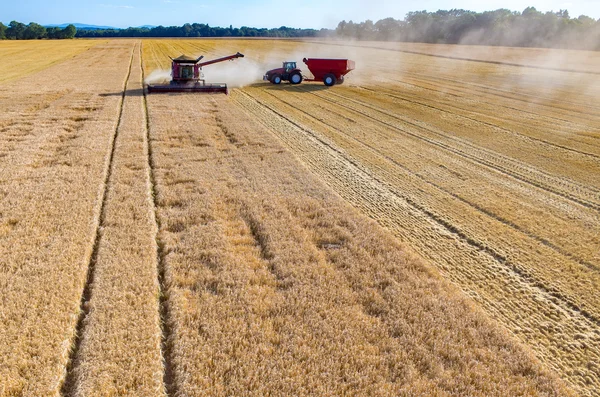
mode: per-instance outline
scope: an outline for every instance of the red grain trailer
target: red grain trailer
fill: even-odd
[[[305,80],[310,81],[323,81],[326,86],[332,86],[336,84],[342,84],[344,81],[344,76],[351,71],[355,69],[355,63],[353,60],[345,59],[334,59],[312,58],[304,58],[303,61],[315,78]]]

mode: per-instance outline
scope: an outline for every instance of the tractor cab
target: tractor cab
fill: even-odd
[[[286,61],[288,62],[283,62],[283,69],[284,69],[286,73],[290,73],[293,70],[297,68],[296,63],[297,62]]]
[[[284,61],[281,68],[278,68],[270,70],[263,76],[263,80],[271,81],[274,84],[279,84],[283,81],[289,81],[293,84],[298,84],[302,82],[303,77],[300,70],[297,67],[297,63],[294,61]]]

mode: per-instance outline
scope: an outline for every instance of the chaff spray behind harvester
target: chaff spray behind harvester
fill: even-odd
[[[238,52],[236,54],[204,62],[199,62],[205,57],[193,58],[183,55],[177,58],[172,58],[171,73],[172,80],[167,85],[160,85],[148,84],[148,93],[188,92],[213,93],[228,93],[227,83],[206,83],[203,77],[202,68],[209,65],[235,59],[245,56]]]

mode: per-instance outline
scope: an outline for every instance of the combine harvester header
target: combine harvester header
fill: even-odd
[[[217,83],[207,84],[203,78],[202,67],[242,57],[245,56],[238,52],[236,54],[204,62],[199,62],[205,57],[193,58],[183,55],[177,58],[171,58],[172,62],[171,73],[172,79],[168,85],[148,85],[148,93],[154,93],[183,92],[216,93],[228,93],[227,83]]]

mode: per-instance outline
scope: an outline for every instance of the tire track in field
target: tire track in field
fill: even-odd
[[[113,170],[115,150],[122,118],[127,86],[129,81],[133,65],[135,44],[132,49],[128,71],[123,84],[123,88],[119,104],[118,118],[110,144],[110,149],[108,154],[104,172],[105,176],[101,188],[101,199],[98,203],[93,222],[96,226],[95,228],[96,232],[93,242],[92,254],[89,261],[86,279],[82,293],[79,308],[79,315],[75,329],[72,345],[72,349],[69,356],[65,370],[66,375],[61,390],[61,396],[68,397],[77,395],[75,389],[76,383],[75,374],[73,370],[78,360],[82,339],[85,332],[85,320],[89,312],[88,303],[91,299],[94,280],[95,267],[98,257],[99,244],[102,237],[102,230],[106,214],[106,205],[108,194],[108,188]]]
[[[165,243],[161,237],[161,223],[157,213],[159,192],[156,177],[156,164],[153,153],[152,140],[150,134],[150,122],[148,110],[147,92],[144,86],[143,99],[143,107],[145,122],[145,129],[144,144],[147,156],[148,166],[148,178],[149,184],[148,189],[151,193],[153,206],[152,211],[152,216],[153,220],[156,225],[156,244],[157,250],[156,255],[158,267],[157,272],[158,276],[159,294],[159,308],[161,323],[162,340],[161,343],[161,354],[163,358],[163,382],[167,397],[179,395],[179,392],[174,374],[174,369],[172,360],[173,340],[172,336],[174,326],[171,314],[171,309],[169,300],[168,271],[166,264],[166,260]],[[145,81],[145,70],[142,66],[142,81]],[[140,47],[140,58],[142,59],[143,50]]]
[[[460,113],[481,114],[460,107],[447,104],[440,103],[436,106],[418,101],[417,100],[395,94],[390,90],[386,90],[385,87],[375,85],[378,89],[369,88],[361,85],[356,85],[360,89],[371,92],[376,95],[380,95],[434,110],[435,111],[445,113],[460,118],[465,119],[478,124],[482,124],[488,127],[499,130],[503,132],[517,137],[521,139],[536,142],[575,153],[600,159],[600,155],[574,148],[555,143],[544,139],[532,136],[486,121]],[[575,137],[570,137],[569,141],[580,143],[589,147],[590,143],[580,140]],[[452,109],[456,111],[447,110],[446,108]],[[447,107],[442,109],[442,106]],[[580,127],[585,128],[585,126]]]
[[[377,108],[364,102],[334,93],[330,94],[346,102],[342,103],[333,99],[311,92],[314,95],[324,100],[341,106],[374,121],[379,124],[393,129],[401,133],[423,141],[481,165],[514,178],[592,209],[600,210],[600,190],[590,186],[585,186],[573,181],[563,179],[494,152],[465,141],[459,138],[446,135],[432,128],[421,125],[416,122],[395,115],[389,112]],[[375,112],[416,128],[431,135],[426,136],[410,131],[390,122],[382,120],[365,111],[364,107]],[[451,142],[452,144],[445,143],[439,139],[440,137]]]
[[[381,150],[365,141],[355,137],[338,129],[338,126],[328,123],[326,119],[319,118],[295,106],[291,103],[274,95],[269,93],[275,99],[293,108],[308,117],[330,128],[335,130],[340,134],[377,156],[383,158],[388,162],[401,169],[412,177],[431,186],[437,190],[451,196],[475,210],[509,227],[522,234],[535,240],[559,254],[576,262],[586,267],[591,270],[600,271],[600,267],[587,261],[544,238],[518,225],[513,222],[498,215],[477,204],[472,202],[449,190],[425,178],[399,162]],[[470,232],[466,231],[463,233],[467,238],[476,240],[476,237],[469,236]],[[453,228],[457,228],[453,224],[451,220],[443,220]],[[503,257],[505,255],[494,252],[494,256]],[[371,163],[367,158],[362,159],[368,164]],[[390,173],[380,168],[380,171],[386,174]],[[394,180],[394,176],[390,174],[389,179]],[[342,114],[336,113],[340,117],[344,117]],[[335,112],[328,108],[328,112]],[[401,195],[406,199],[408,197]]]
[[[256,117],[314,172],[320,176],[344,198],[407,241],[423,255],[431,260],[451,280],[460,286],[463,291],[481,304],[489,314],[499,320],[524,342],[529,345],[548,366],[558,371],[563,378],[584,396],[599,396],[600,374],[595,367],[588,364],[600,360],[600,328],[594,320],[586,317],[581,311],[549,293],[543,286],[529,279],[493,253],[467,239],[442,221],[397,193],[326,139],[290,119],[280,112],[248,94],[235,90],[232,96],[242,107]]]

